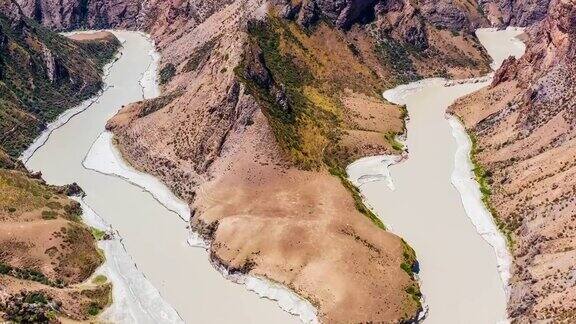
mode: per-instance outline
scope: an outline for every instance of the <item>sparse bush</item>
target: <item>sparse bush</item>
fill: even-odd
[[[18,323],[48,323],[55,318],[56,314],[60,308],[60,304],[54,301],[49,297],[40,292],[27,292],[23,291],[18,294],[10,296],[5,303],[0,304],[0,309],[5,313],[4,316],[6,320]]]
[[[160,73],[160,77],[159,81],[162,86],[172,80],[176,73],[176,69],[174,65],[175,64],[169,63],[161,69]]]

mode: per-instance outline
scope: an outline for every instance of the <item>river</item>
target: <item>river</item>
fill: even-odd
[[[51,133],[44,144],[37,149],[25,163],[30,170],[41,171],[48,184],[78,183],[86,192],[85,203],[122,235],[125,248],[140,270],[168,303],[174,307],[185,322],[216,323],[296,323],[296,318],[282,311],[271,301],[260,298],[243,287],[225,279],[211,266],[206,250],[191,247],[186,243],[189,233],[187,223],[139,186],[118,177],[107,175],[85,168],[82,163],[93,144],[102,133],[106,122],[124,105],[143,99],[142,78],[152,61],[153,43],[144,35],[136,32],[114,31],[124,42],[121,58],[112,65],[106,78],[107,87],[97,101]],[[447,86],[444,80],[428,80],[402,93],[409,112],[408,135],[409,159],[390,168],[396,191],[389,190],[387,181],[373,177],[363,178],[371,181],[361,181],[362,176],[374,174],[374,162],[383,158],[367,159],[349,167],[352,180],[358,183],[367,202],[393,231],[406,239],[416,249],[421,268],[420,279],[429,310],[426,323],[493,323],[505,318],[506,294],[497,270],[497,262],[492,248],[476,231],[466,214],[458,192],[450,182],[457,146],[445,117],[445,109],[456,99],[487,85],[488,81]],[[483,31],[478,34],[497,65],[509,54],[521,55],[518,42],[513,39],[520,32],[510,31]]]
[[[420,266],[421,288],[428,311],[425,323],[493,323],[506,321],[507,290],[506,285],[510,260],[503,237],[498,232],[489,213],[473,214],[474,210],[485,210],[479,198],[468,200],[467,191],[478,191],[476,182],[471,180],[470,166],[467,157],[469,150],[464,152],[465,160],[454,156],[460,148],[452,135],[468,140],[462,128],[457,128],[458,121],[447,121],[446,108],[457,99],[490,84],[491,77],[468,82],[460,83],[439,79],[429,79],[406,85],[385,92],[384,96],[390,101],[407,106],[410,119],[407,124],[407,159],[396,164],[397,158],[386,156],[364,158],[350,165],[348,171],[350,178],[360,189],[365,201],[391,230],[402,237],[415,249]],[[476,33],[494,61],[491,67],[496,68],[510,55],[521,56],[525,48],[517,37],[522,31],[511,28],[503,31],[488,29],[480,30]],[[460,179],[461,175],[455,173],[455,159],[459,163],[456,170],[464,169],[469,179]],[[461,187],[459,180],[468,180],[473,188]],[[484,233],[483,227],[488,227],[491,233]]]
[[[111,67],[105,79],[107,86],[97,101],[85,110],[75,115],[65,124],[51,132],[45,143],[36,150],[25,164],[29,169],[42,172],[44,178],[48,183],[60,185],[77,182],[87,194],[83,201],[120,234],[126,249],[140,270],[166,301],[176,309],[184,321],[199,323],[296,323],[297,319],[279,308],[273,301],[260,298],[242,286],[225,279],[210,263],[205,249],[191,247],[187,243],[189,232],[185,221],[161,204],[149,193],[137,186],[120,178],[99,173],[83,167],[83,161],[93,143],[104,130],[106,122],[124,105],[144,99],[141,80],[153,60],[154,45],[145,35],[136,32],[114,31],[115,36],[124,41],[121,57]]]

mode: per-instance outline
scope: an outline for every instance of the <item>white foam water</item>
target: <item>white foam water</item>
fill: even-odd
[[[104,264],[96,270],[93,276],[104,275],[112,282],[112,304],[99,315],[99,320],[106,322],[121,323],[184,323],[176,311],[164,300],[158,291],[145,277],[138,269],[123,245],[120,237],[116,232],[110,240],[103,240],[98,242],[98,247],[103,250],[106,258]],[[72,198],[79,202],[83,210],[82,219],[87,225],[109,233],[114,232],[112,227],[108,224],[79,197]]]
[[[510,269],[512,260],[506,240],[495,223],[492,215],[482,200],[482,194],[473,172],[473,165],[470,158],[470,153],[472,146],[471,141],[464,127],[456,117],[452,116],[448,116],[448,121],[452,129],[452,134],[455,139],[457,144],[457,148],[455,156],[455,166],[451,177],[451,181],[460,194],[463,205],[467,215],[475,227],[477,231],[493,248],[496,254],[498,270],[507,296],[509,296],[509,290],[508,285],[510,277]]]

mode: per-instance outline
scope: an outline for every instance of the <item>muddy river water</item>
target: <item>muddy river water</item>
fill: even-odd
[[[83,161],[93,143],[104,130],[106,122],[124,105],[157,94],[157,89],[143,89],[142,84],[150,81],[156,72],[149,70],[152,60],[153,43],[145,35],[135,32],[115,31],[116,36],[124,42],[121,58],[111,66],[106,80],[107,87],[95,103],[52,132],[46,142],[36,150],[26,164],[29,169],[41,171],[46,181],[51,184],[77,183],[86,191],[85,203],[121,234],[125,248],[139,269],[158,291],[165,301],[175,309],[183,320],[190,323],[297,323],[297,318],[283,311],[272,300],[262,299],[242,286],[227,280],[212,267],[205,249],[191,247],[187,242],[188,234],[187,223],[176,214],[167,209],[143,189],[120,178],[100,173],[84,168]]]
[[[144,35],[136,32],[114,31],[124,43],[121,56],[110,68],[105,80],[107,87],[96,101],[36,143],[25,158],[28,169],[41,171],[48,184],[78,183],[86,193],[84,203],[118,232],[127,253],[156,291],[178,315],[165,322],[226,323],[293,323],[298,319],[283,311],[272,301],[260,298],[242,286],[225,279],[211,266],[206,250],[191,247],[186,241],[189,234],[186,222],[176,213],[168,209],[142,187],[118,177],[101,173],[85,167],[83,163],[93,144],[103,132],[106,122],[124,105],[159,94],[154,79],[156,70],[150,68],[154,61],[153,43]],[[429,309],[426,323],[493,323],[505,319],[506,294],[503,282],[506,263],[496,257],[494,248],[477,231],[467,214],[466,204],[454,184],[455,155],[458,148],[445,114],[446,109],[454,100],[489,84],[488,80],[447,86],[445,80],[428,80],[385,93],[389,100],[408,105],[409,116],[407,144],[410,158],[390,168],[391,177],[387,177],[389,157],[369,157],[352,164],[348,170],[351,178],[360,188],[367,202],[393,231],[407,240],[417,252],[421,268],[420,278],[426,305]],[[522,55],[523,45],[515,38],[521,31],[512,29],[505,31],[482,30],[478,35],[494,59],[494,68],[509,55]],[[155,322],[151,319],[136,322]],[[396,190],[391,190],[391,180]]]
[[[420,266],[421,288],[428,311],[424,323],[494,323],[506,320],[506,284],[510,260],[505,241],[482,204],[476,182],[472,178],[471,167],[469,159],[469,140],[464,130],[456,119],[447,118],[445,111],[455,100],[490,84],[491,80],[490,76],[467,82],[451,82],[441,79],[427,79],[384,92],[384,97],[390,101],[407,106],[410,119],[407,124],[407,159],[396,164],[398,158],[386,156],[368,157],[355,162],[348,167],[349,178],[360,188],[367,204],[371,206],[390,230],[404,238],[416,251]],[[499,67],[503,60],[511,55],[520,56],[524,53],[524,45],[517,37],[523,31],[511,28],[503,31],[488,29],[478,30],[477,35],[493,59],[493,68]]]

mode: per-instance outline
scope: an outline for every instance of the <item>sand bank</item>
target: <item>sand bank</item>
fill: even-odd
[[[113,143],[113,134],[105,130],[96,140],[92,145],[82,163],[87,169],[96,171],[104,174],[117,176],[147,191],[161,204],[169,210],[177,214],[183,221],[188,221],[190,216],[190,209],[187,203],[178,198],[168,189],[166,185],[156,178],[148,174],[138,171],[123,160],[120,153]]]
[[[495,223],[493,217],[482,201],[482,195],[478,184],[475,179],[473,171],[473,165],[470,158],[470,153],[472,146],[470,139],[464,127],[456,117],[449,116],[448,121],[452,129],[452,134],[455,139],[457,144],[457,148],[455,156],[455,166],[451,178],[452,183],[456,188],[460,194],[461,199],[467,215],[470,219],[478,232],[483,238],[487,242],[492,246],[496,254],[498,270],[507,296],[509,291],[508,286],[510,275],[510,269],[512,258],[509,252],[507,242]]]

